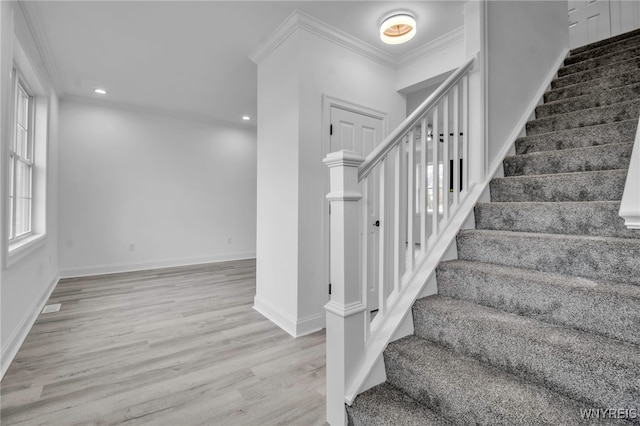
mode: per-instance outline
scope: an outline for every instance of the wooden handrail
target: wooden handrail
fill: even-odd
[[[439,102],[460,79],[472,68],[475,58],[470,58],[452,74],[413,112],[366,157],[365,162],[358,168],[358,180],[360,181],[366,177],[372,170],[399,142],[406,133],[415,126],[421,120],[423,115]]]

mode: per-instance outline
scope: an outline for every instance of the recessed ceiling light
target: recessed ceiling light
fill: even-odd
[[[107,94],[107,91],[103,89],[99,88],[95,88],[97,89],[94,89],[94,93],[98,94],[103,95]]]
[[[407,42],[415,36],[416,32],[416,21],[409,13],[396,13],[384,19],[380,27],[380,36],[382,41],[387,44],[399,44]]]
[[[243,116],[242,115],[242,120],[248,121],[251,120],[251,117],[247,115]]]

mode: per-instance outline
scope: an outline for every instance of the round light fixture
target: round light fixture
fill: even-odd
[[[407,42],[415,36],[416,32],[416,22],[412,15],[405,13],[397,13],[385,18],[380,27],[380,37],[383,42],[387,44],[401,44]]]
[[[251,120],[251,117],[247,115],[243,116],[242,115],[242,120],[247,121]]]
[[[103,89],[99,88],[95,88],[97,89],[94,89],[94,93],[98,94],[103,95],[107,94],[107,91]]]

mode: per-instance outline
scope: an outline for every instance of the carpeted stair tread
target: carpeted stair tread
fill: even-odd
[[[626,45],[630,42],[631,44],[638,42],[638,36],[640,36],[640,29],[636,29],[619,35],[582,46],[571,50],[568,58],[570,64],[579,61],[584,60],[581,55],[587,52],[591,55],[600,55],[607,51],[611,51],[621,45]]]
[[[544,95],[544,99],[545,103],[568,99],[575,97],[591,94],[598,94],[613,89],[622,87],[626,85],[635,84],[640,82],[640,74],[635,70],[631,70],[614,75],[586,81],[547,91]]]
[[[505,176],[539,175],[543,174],[579,172],[628,168],[633,145],[631,142],[621,144],[611,144],[580,148],[531,153],[505,157],[503,163]]]
[[[464,300],[541,321],[568,327],[634,344],[640,346],[640,286],[621,283],[614,283],[554,273],[548,273],[486,263],[457,260],[440,262],[437,271],[438,295]],[[620,312],[612,316],[611,312]]]
[[[624,224],[624,220],[619,215],[620,201],[588,201],[586,202],[500,202],[480,203],[475,206],[475,219],[476,229],[513,231],[518,232],[534,232],[550,234],[583,235],[608,237],[640,239],[640,232],[628,229]]]
[[[516,149],[516,154],[524,154],[534,152],[557,150],[592,146],[615,143],[624,143],[633,142],[635,136],[638,120],[633,119],[624,121],[580,128],[569,129],[561,131],[518,138],[515,143]]]
[[[480,361],[584,403],[600,407],[619,407],[640,411],[640,347],[619,341],[569,328],[543,322],[465,301],[439,296],[431,296],[415,302],[413,312],[415,335],[446,347],[454,352],[475,358]]]
[[[605,281],[640,285],[640,239],[549,234],[474,229],[460,231],[457,236],[458,259],[464,260],[489,263],[506,266],[517,267],[544,272],[558,273]]]
[[[347,406],[348,424],[352,426],[381,426],[385,425],[412,426],[444,426],[453,424],[434,414],[434,413],[393,386],[384,383],[368,390],[357,396],[351,407]]]
[[[518,138],[515,143],[516,149],[516,154],[524,154],[535,152],[558,150],[584,147],[615,143],[633,143],[636,131],[638,120],[633,119],[618,122],[579,128],[568,129],[555,132],[526,136]]]
[[[497,202],[552,202],[575,201],[616,201],[622,198],[627,172],[626,168],[618,170],[609,170],[539,175],[513,176],[492,179],[490,183],[491,200]]]
[[[562,114],[616,104],[640,98],[640,83],[636,83],[608,90],[565,99],[563,99],[541,105],[536,108],[536,118],[544,118],[558,114]]]
[[[424,339],[414,336],[409,336],[390,344],[384,353],[388,382],[395,386],[436,413],[453,420],[456,425],[563,425],[588,424],[580,418],[580,410],[584,405],[562,396],[548,389],[526,382],[515,376],[483,364],[471,358],[457,354]]]
[[[587,81],[598,79],[605,77],[611,77],[615,75],[630,72],[636,72],[640,65],[640,56],[635,56],[637,57],[630,58],[596,68],[572,74],[554,79],[551,83],[551,88],[556,89]]]
[[[622,46],[620,50],[611,51],[605,54],[603,54],[570,64],[568,64],[558,70],[558,77],[561,77],[575,73],[608,65],[613,62],[619,62],[640,55],[640,36],[636,38],[635,43]]]
[[[633,99],[623,102],[594,108],[555,115],[529,121],[526,125],[526,129],[527,135],[532,135],[559,131],[573,128],[577,128],[628,120],[637,119],[640,114],[640,99]]]

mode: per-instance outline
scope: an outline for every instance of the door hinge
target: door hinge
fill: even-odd
[[[334,125],[330,124],[330,135],[333,135],[333,126]]]
[[[329,283],[329,295],[331,295],[331,283]]]

